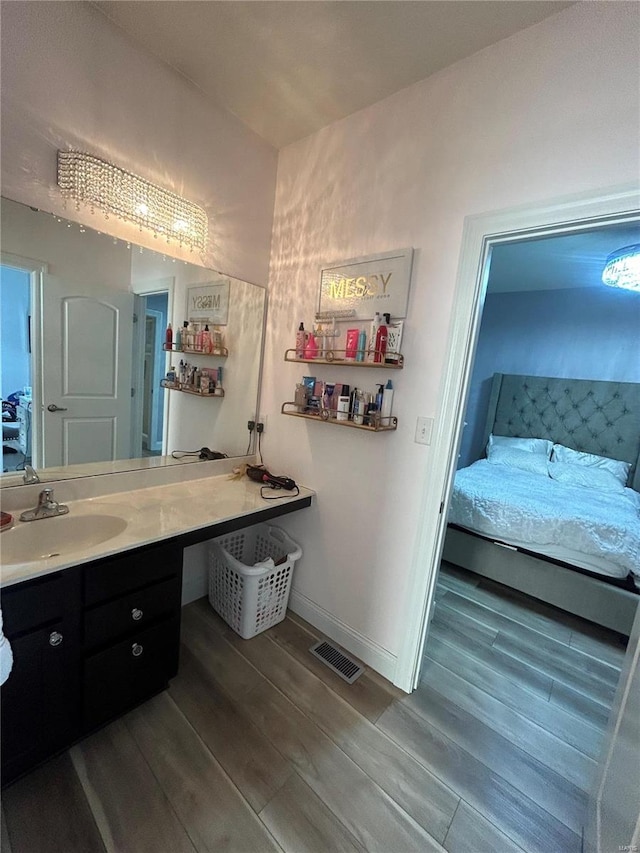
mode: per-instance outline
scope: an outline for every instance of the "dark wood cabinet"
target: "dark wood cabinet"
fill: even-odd
[[[5,633],[11,644],[15,662],[10,676],[1,689],[2,784],[6,784],[47,758],[166,687],[178,668],[182,566],[182,547],[175,542],[140,549],[5,588],[1,600]]]

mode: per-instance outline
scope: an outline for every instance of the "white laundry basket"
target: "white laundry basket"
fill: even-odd
[[[276,624],[285,618],[295,562],[302,556],[302,549],[280,528],[265,523],[217,538],[211,542],[209,553],[209,601],[218,614],[244,639],[248,639]]]

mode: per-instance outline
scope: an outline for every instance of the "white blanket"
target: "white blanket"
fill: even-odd
[[[547,476],[529,473],[503,465],[491,465],[485,459],[457,472],[448,521],[509,544],[513,544],[548,555],[569,549],[576,555],[575,565],[591,568],[598,564],[600,573],[622,578],[631,573],[640,587],[640,494],[626,487],[623,493],[611,493],[560,483]]]
[[[8,678],[12,668],[13,662],[13,653],[9,642],[2,632],[2,613],[0,609],[0,685],[5,683]]]

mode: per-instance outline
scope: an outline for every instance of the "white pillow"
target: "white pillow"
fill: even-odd
[[[606,471],[613,475],[621,484],[623,487],[626,485],[631,465],[629,463],[597,455],[577,451],[559,444],[553,444],[553,450],[552,461],[567,463],[588,468]]]
[[[610,493],[624,493],[625,487],[614,474],[607,470],[596,467],[557,461],[550,461],[548,465],[548,471],[551,478],[564,484],[573,485]]]
[[[501,436],[490,434],[487,448],[487,458],[491,447],[501,446],[544,455],[546,459],[550,458],[553,445],[552,441],[536,438],[528,438]]]
[[[545,455],[525,450],[498,445],[489,446],[487,461],[493,465],[501,465],[525,471],[529,473],[542,475],[548,477],[547,467],[549,463]]]

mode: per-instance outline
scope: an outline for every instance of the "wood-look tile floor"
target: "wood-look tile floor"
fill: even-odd
[[[230,852],[235,853],[365,851],[385,853],[425,853],[446,850],[450,853],[578,853],[587,799],[624,651],[614,635],[456,568],[443,565],[420,688],[408,697],[369,670],[350,687],[308,653],[315,630],[294,616],[248,642],[236,637],[202,599],[184,608],[181,670],[166,691],[3,791],[2,853],[89,853],[108,850],[125,853]]]

